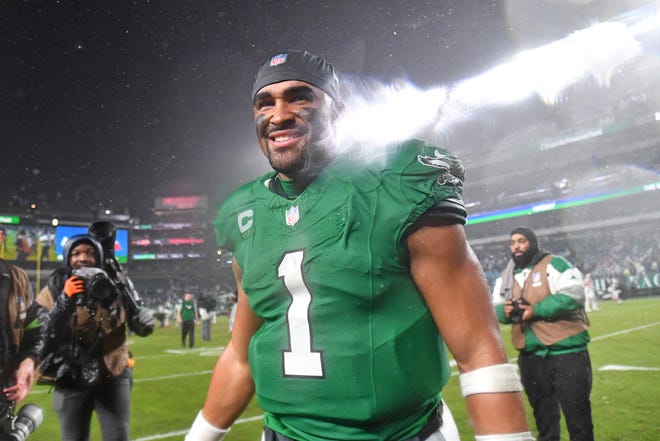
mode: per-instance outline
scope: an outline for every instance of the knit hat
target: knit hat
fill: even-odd
[[[304,51],[288,50],[271,57],[262,65],[257,74],[253,83],[252,94],[253,99],[261,88],[271,84],[292,80],[304,81],[317,87],[327,93],[333,100],[337,101],[339,97],[339,81],[333,66],[320,57]]]

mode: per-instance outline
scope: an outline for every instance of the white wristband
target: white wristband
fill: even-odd
[[[532,432],[521,432],[519,433],[504,434],[482,435],[475,435],[475,441],[535,441],[531,433]]]
[[[200,410],[190,430],[186,436],[184,441],[221,441],[230,430],[230,428],[224,429],[216,427],[207,421],[203,416],[201,410]]]
[[[515,366],[511,364],[499,364],[485,367],[461,374],[459,378],[463,396],[466,397],[474,394],[489,393],[512,392],[517,392],[522,390],[522,386]]]

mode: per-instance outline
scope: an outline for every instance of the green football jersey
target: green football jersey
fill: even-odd
[[[397,146],[369,164],[359,165],[347,158],[337,158],[296,198],[290,201],[268,190],[272,172],[236,190],[221,208],[214,222],[220,247],[232,251],[243,272],[242,283],[253,311],[265,322],[250,341],[249,358],[257,395],[267,426],[296,440],[400,440],[417,434],[440,399],[439,392],[450,376],[445,348],[431,316],[410,275],[406,230],[429,208],[451,201],[460,205],[462,186],[462,165],[446,151],[414,140]]]

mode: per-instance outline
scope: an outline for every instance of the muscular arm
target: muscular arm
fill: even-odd
[[[252,335],[261,327],[262,321],[250,309],[247,296],[243,290],[241,283],[241,271],[235,259],[232,266],[238,289],[237,309],[231,339],[226,348],[216,363],[202,412],[205,419],[216,427],[227,428],[233,423],[248,405],[254,394],[254,385],[248,362],[248,345]]]
[[[481,266],[467,243],[462,226],[458,225],[420,227],[409,237],[408,243],[411,259],[411,273],[434,318],[436,324],[455,360],[461,373],[493,365],[508,363],[498,326]],[[523,432],[528,430],[521,394],[516,392],[469,395],[465,401],[475,433],[479,435]]]

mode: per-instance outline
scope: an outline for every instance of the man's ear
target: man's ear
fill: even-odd
[[[331,119],[333,123],[339,118],[344,111],[345,109],[345,104],[342,102],[337,101],[333,101],[332,107],[331,110]]]

